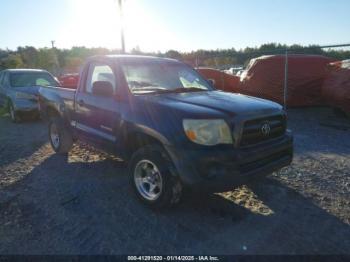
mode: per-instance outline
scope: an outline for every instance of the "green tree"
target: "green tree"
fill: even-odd
[[[38,63],[37,59],[38,57],[38,53],[37,49],[31,46],[26,46],[24,47],[19,47],[17,48],[17,52],[21,57],[22,60],[24,64],[24,67],[29,68],[36,68],[38,67]]]
[[[182,60],[182,56],[180,52],[174,50],[170,50],[168,51],[164,54],[165,56],[166,57],[175,59]]]
[[[41,68],[50,71],[50,72],[55,74],[57,73],[58,61],[57,56],[55,52],[55,49],[44,48],[40,48],[38,52],[37,65],[38,68]]]
[[[286,48],[292,49],[291,53],[302,54],[313,54],[324,55],[339,60],[350,59],[350,49],[323,49],[316,45],[306,47],[299,45],[294,45],[288,46],[277,43],[268,43],[257,47],[249,47],[239,50],[233,48],[227,49],[205,50],[200,50],[189,52],[181,52],[174,50],[170,50],[164,53],[151,53],[142,52],[139,47],[135,47],[130,53],[135,54],[153,55],[161,57],[168,57],[178,59],[194,66],[200,66],[221,67],[231,65],[243,65],[248,63],[250,59],[264,55],[283,54]],[[62,72],[76,72],[86,58],[95,55],[116,54],[120,53],[120,49],[111,50],[104,48],[89,48],[82,46],[73,47],[69,49],[45,48],[37,49],[31,46],[18,47],[16,51],[8,50],[4,50],[0,49],[0,70],[8,68],[17,68],[21,67],[28,68],[43,68],[55,74]]]
[[[13,53],[15,54],[10,54],[6,57],[2,59],[2,64],[4,68],[9,68],[7,69],[16,68],[23,68],[24,66],[24,64],[20,55]]]
[[[81,66],[82,65],[84,60],[82,58],[76,57],[66,57],[65,61],[65,65],[63,69],[64,72],[67,73],[75,73],[79,72],[79,70]]]

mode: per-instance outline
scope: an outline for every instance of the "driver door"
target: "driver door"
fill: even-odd
[[[92,62],[89,66],[85,88],[77,93],[75,110],[76,114],[76,128],[83,138],[84,138],[98,147],[105,149],[117,142],[116,132],[115,127],[120,118],[119,105],[114,96],[116,94],[117,86],[117,78],[112,65],[101,62]],[[107,81],[111,83],[113,87],[113,96],[109,97],[97,95],[93,93],[93,84],[97,81]]]

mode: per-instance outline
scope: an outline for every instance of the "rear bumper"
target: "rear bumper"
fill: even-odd
[[[261,144],[245,148],[232,148],[224,150],[218,150],[210,148],[190,151],[174,147],[167,147],[167,150],[173,161],[179,173],[180,178],[184,185],[197,189],[214,191],[218,192],[227,190],[233,187],[248,183],[253,181],[257,178],[268,175],[290,164],[293,158],[293,139],[292,134],[288,131],[284,136]]]

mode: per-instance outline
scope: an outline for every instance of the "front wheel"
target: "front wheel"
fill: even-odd
[[[49,126],[49,139],[52,147],[56,153],[64,154],[69,152],[73,144],[73,140],[72,136],[70,132],[64,123],[64,121],[59,117],[55,117],[50,119]]]
[[[162,149],[157,146],[147,146],[138,150],[133,156],[129,164],[129,173],[131,185],[138,198],[144,203],[150,207],[158,209],[168,207],[179,202],[182,192],[182,187],[171,162]]]

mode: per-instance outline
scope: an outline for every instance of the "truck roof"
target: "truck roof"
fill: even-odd
[[[5,69],[4,71],[16,73],[17,72],[47,72],[46,70],[38,69]]]
[[[126,61],[140,61],[140,60],[144,61],[157,62],[155,61],[164,62],[170,62],[179,63],[179,61],[174,59],[159,57],[152,56],[136,55],[97,55],[99,56],[94,56],[89,58],[88,60],[101,59],[119,60]]]

